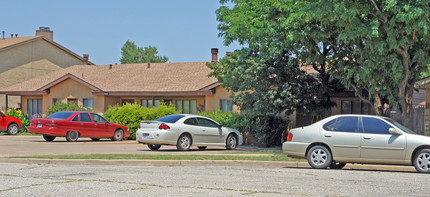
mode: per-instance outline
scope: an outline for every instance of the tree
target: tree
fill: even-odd
[[[135,41],[130,41],[128,39],[121,49],[122,53],[121,51],[122,56],[120,60],[121,64],[134,63],[163,63],[168,61],[168,58],[165,56],[158,56],[158,51],[156,47],[149,46],[144,48],[136,46],[134,42]]]

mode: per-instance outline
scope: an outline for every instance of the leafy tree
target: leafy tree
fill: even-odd
[[[122,53],[121,51],[122,56],[120,60],[121,64],[134,63],[163,63],[168,61],[168,58],[165,56],[158,56],[158,51],[156,47],[149,46],[144,48],[136,46],[134,42],[135,41],[130,41],[128,39],[121,49]]]
[[[48,116],[56,112],[63,111],[93,111],[90,109],[82,106],[78,106],[77,104],[71,102],[69,103],[64,103],[60,101],[58,101],[53,104],[54,105],[48,106],[47,113]]]

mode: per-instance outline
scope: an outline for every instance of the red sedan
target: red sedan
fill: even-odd
[[[0,110],[0,132],[5,131],[10,135],[16,135],[22,126],[23,125],[20,119],[14,117],[8,116],[7,116],[2,112]]]
[[[119,124],[112,123],[108,121],[100,115],[94,113],[82,111],[61,111],[50,115],[46,118],[40,119],[32,119],[28,128],[30,133],[43,134],[43,138],[47,141],[53,141],[57,137],[65,137],[68,142],[77,141],[79,137],[88,137],[97,142],[101,138],[109,138],[113,141],[119,141],[128,138],[130,134],[127,127]]]

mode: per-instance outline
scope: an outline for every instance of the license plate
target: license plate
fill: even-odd
[[[144,139],[145,138],[148,138],[149,136],[149,134],[143,134]]]
[[[37,127],[38,128],[42,128],[42,124],[38,124]]]

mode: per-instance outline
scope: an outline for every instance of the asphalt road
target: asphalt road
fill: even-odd
[[[319,170],[304,168],[274,168],[252,167],[202,166],[97,166],[62,165],[11,164],[0,163],[0,196],[428,196],[429,190],[428,183],[430,179],[430,175],[411,172],[398,172],[355,170]]]

